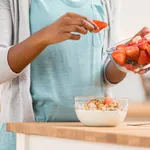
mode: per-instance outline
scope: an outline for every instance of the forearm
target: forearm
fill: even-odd
[[[47,45],[45,43],[43,38],[42,40],[43,35],[43,31],[41,30],[30,37],[24,41],[16,45],[11,48],[10,49],[8,55],[8,62],[10,67],[15,73],[19,73],[20,72],[29,64],[45,49]]]
[[[110,83],[116,84],[123,80],[126,76],[126,73],[123,72],[118,69],[115,64],[111,61],[110,61],[106,67],[105,71],[105,75],[107,79]]]

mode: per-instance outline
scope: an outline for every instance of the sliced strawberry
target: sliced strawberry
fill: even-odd
[[[147,42],[144,41],[144,42],[138,44],[139,49],[142,50],[146,50],[147,48]]]
[[[121,50],[117,50],[113,52],[112,55],[113,58],[116,63],[122,66],[126,63],[126,55],[125,51]]]
[[[127,46],[122,44],[120,46],[119,44],[116,48],[116,50],[126,50]]]
[[[150,56],[148,56],[147,61],[148,65],[150,62]]]
[[[109,25],[105,22],[104,22],[97,20],[93,20],[93,21],[99,28],[100,29],[96,32],[99,32],[103,29],[107,27]]]
[[[147,64],[148,58],[148,56],[147,51],[140,51],[139,59],[138,60],[138,64],[143,65]]]
[[[147,42],[148,41],[146,37],[142,37],[138,42],[138,43]]]
[[[142,37],[141,36],[137,36],[133,38],[131,42],[133,45],[137,45],[138,44],[141,39],[142,41]]]
[[[127,46],[133,46],[134,45],[131,41],[130,44],[129,42]]]
[[[113,101],[111,99],[107,99],[104,101],[104,105],[111,106],[109,105],[113,104]]]
[[[131,64],[127,64],[123,65],[125,66],[127,70],[133,71],[133,65]]]
[[[147,43],[146,45],[146,49],[149,55],[150,55],[150,44]]]
[[[131,64],[125,64],[124,67],[125,65],[126,69],[134,72],[134,70],[138,68],[138,65],[134,66]]]
[[[138,43],[138,47],[142,50],[146,50],[147,46],[147,43],[148,41],[146,37],[142,37],[141,41],[140,39]]]
[[[126,48],[126,55],[134,61],[137,61],[138,59],[140,50],[139,49],[137,46],[130,46]]]

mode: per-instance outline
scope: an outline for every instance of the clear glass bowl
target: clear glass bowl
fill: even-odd
[[[106,99],[102,97],[95,97],[90,96],[88,97],[75,97],[75,108],[76,114],[79,120],[84,124],[88,126],[92,126],[107,127],[111,127],[119,125],[122,121],[123,122],[126,116],[128,108],[128,99],[118,98],[111,98],[111,100],[115,100],[114,101],[119,103],[120,108],[118,109],[110,109],[102,110],[86,109],[85,106],[89,101],[90,100],[96,99],[101,100],[99,101]]]
[[[117,67],[117,68],[126,73],[138,73],[138,72],[146,69],[150,67],[150,63],[149,65],[150,61],[148,64],[142,65],[140,65],[136,64],[138,65],[134,71],[129,70],[124,66],[122,66],[116,63],[112,56],[112,54],[116,49],[118,45],[123,45],[121,44],[126,45],[134,38],[130,38],[125,40],[124,40],[115,44],[111,45],[110,48],[109,47],[106,51],[109,56],[113,62],[114,62]],[[149,42],[150,40],[150,35],[146,36],[145,36],[148,40]],[[138,43],[139,44],[137,44],[133,46],[138,46],[138,47],[142,45]]]

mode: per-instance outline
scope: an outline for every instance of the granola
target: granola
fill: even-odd
[[[108,97],[107,96],[104,100],[94,99],[90,100],[85,104],[84,105],[83,109],[86,110],[99,110],[103,111],[106,110],[113,111],[117,109],[120,109],[119,103],[116,101],[112,100]]]

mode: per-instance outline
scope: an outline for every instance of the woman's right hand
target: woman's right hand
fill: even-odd
[[[80,34],[87,34],[88,31],[93,32],[97,32],[98,28],[99,29],[95,23],[91,20],[86,17],[74,13],[68,12],[53,23],[50,25],[46,27],[41,30],[43,36],[42,36],[45,43],[47,45],[58,43],[59,43],[66,40],[79,40],[80,38]],[[74,32],[80,33],[79,35],[71,33]]]
[[[82,34],[86,34],[88,31],[93,32],[97,32],[99,29],[94,22],[93,22],[89,19],[80,15],[73,13],[67,13],[61,17],[56,21],[50,25],[38,31],[25,40],[18,44],[10,48],[8,55],[8,63],[10,67],[15,73],[19,73],[20,72],[28,65],[49,45],[62,42],[69,39],[74,40],[78,40],[80,39],[80,35],[73,34],[72,32],[76,32]]]

